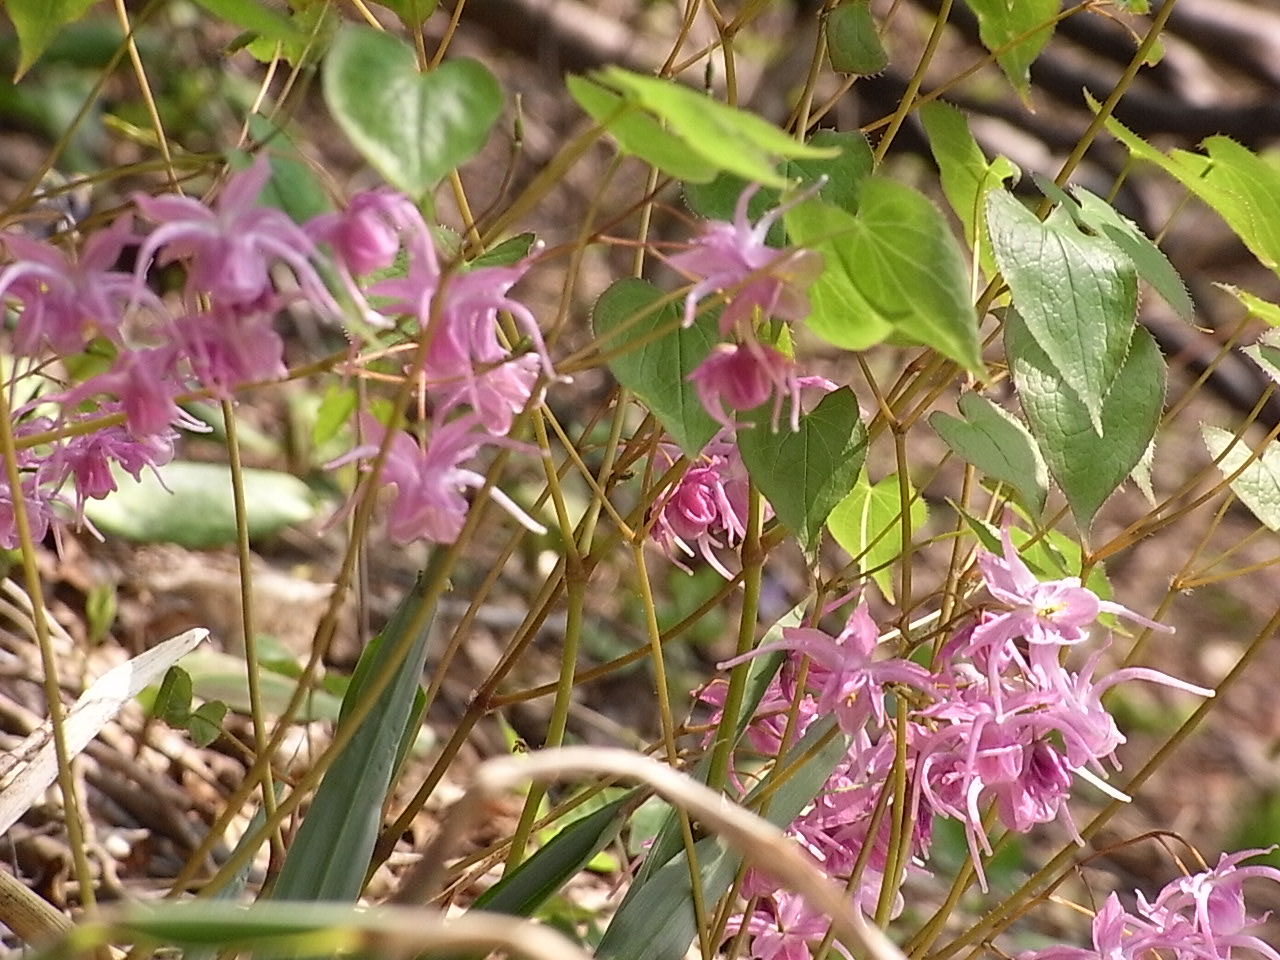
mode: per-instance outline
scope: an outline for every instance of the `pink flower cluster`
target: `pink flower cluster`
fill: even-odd
[[[367,326],[394,328],[391,317],[408,317],[400,337],[430,339],[421,368],[407,371],[433,416],[425,447],[409,434],[396,435],[381,483],[395,488],[391,538],[447,540],[455,537],[467,512],[464,490],[482,485],[478,474],[464,466],[485,444],[504,443],[515,416],[533,399],[540,377],[552,372],[535,318],[508,293],[529,265],[479,268],[446,279],[422,215],[407,198],[385,189],[357,195],[345,209],[296,225],[284,212],[258,203],[272,170],[264,153],[248,168],[228,178],[212,205],[182,195],[134,196],[133,203],[152,229],[140,230],[129,212],[85,239],[75,257],[54,244],[15,232],[0,237],[11,261],[0,273],[0,300],[17,309],[11,349],[21,361],[16,376],[45,376],[48,358],[75,356],[96,341],[113,357],[107,370],[14,412],[16,435],[20,438],[53,431],[50,442],[22,450],[23,496],[34,536],[42,537],[57,521],[81,517],[83,502],[114,491],[113,464],[134,477],[171,459],[177,427],[201,429],[178,405],[179,396],[195,390],[223,399],[248,384],[285,376],[284,343],[273,322],[285,307],[308,308],[325,320],[341,322],[354,310]],[[498,336],[497,312],[508,311],[536,347],[536,355],[513,356]],[[181,265],[181,291],[163,298],[146,285],[151,265]],[[15,546],[12,491],[0,489],[0,546]],[[123,413],[123,425],[76,436],[75,425],[113,413]],[[134,270],[117,267],[131,247],[136,251]],[[345,307],[324,282],[326,275],[337,279]],[[377,271],[394,275],[362,286],[362,279]],[[400,277],[391,269],[403,253],[408,267]],[[526,526],[540,528],[498,494]],[[383,428],[368,422],[365,435],[376,438]],[[42,415],[52,403],[62,409],[54,419]]]
[[[796,323],[808,316],[810,307],[804,291],[821,272],[821,256],[803,249],[776,249],[764,243],[769,230],[788,207],[776,207],[753,224],[748,219],[748,204],[760,187],[751,184],[738,198],[733,221],[709,221],[688,249],[668,258],[671,265],[695,279],[685,301],[685,325],[694,323],[699,302],[717,294],[724,300],[718,323],[721,341],[689,376],[706,411],[729,430],[738,426],[731,411],[750,411],[773,399],[771,425],[777,430],[785,400],[790,400],[790,429],[798,430],[803,382],[793,359],[759,338],[760,327],[772,318]]]
[[[814,803],[790,826],[790,833],[830,876],[847,883],[860,856],[866,861],[851,895],[864,912],[872,912],[878,900],[889,855],[889,814],[873,834],[870,823],[893,770],[896,722],[906,722],[909,848],[913,869],[923,869],[935,816],[950,817],[963,823],[979,882],[986,889],[981,859],[992,852],[983,820],[991,810],[1004,829],[1022,834],[1038,824],[1060,819],[1075,836],[1066,804],[1077,777],[1123,797],[1105,782],[1103,760],[1118,768],[1113,752],[1125,739],[1100,700],[1104,691],[1125,680],[1148,680],[1206,697],[1214,693],[1147,668],[1126,668],[1094,680],[1102,651],[1093,652],[1076,671],[1060,664],[1062,648],[1082,644],[1099,614],[1108,613],[1157,629],[1165,629],[1119,605],[1103,601],[1073,578],[1041,583],[1016,554],[1007,526],[1003,531],[1003,556],[982,551],[977,562],[993,604],[945,643],[932,669],[900,658],[877,658],[878,631],[865,605],[858,605],[837,637],[811,627],[783,629],[782,637],[725,666],[781,649],[790,654],[748,727],[747,740],[755,754],[776,757],[815,724],[831,716],[849,739],[850,749]],[[825,934],[826,921],[754,873],[744,893],[760,898],[753,913],[736,921],[754,935],[752,955],[767,960],[808,956],[804,944]],[[1035,960],[1074,960],[1076,954],[1045,954]],[[712,686],[702,698],[718,706],[721,694]],[[889,719],[885,696],[895,693],[895,720]],[[794,710],[791,740],[781,739]]]
[[[1267,920],[1267,915],[1249,916],[1244,899],[1244,880],[1255,878],[1280,883],[1280,869],[1263,865],[1239,866],[1245,860],[1271,851],[1256,849],[1221,856],[1215,868],[1169,882],[1150,903],[1139,891],[1135,912],[1125,912],[1115,892],[1110,895],[1095,916],[1092,926],[1092,949],[1062,946],[1020,953],[1018,960],[1145,960],[1163,951],[1180,960],[1232,960],[1241,956],[1235,950],[1246,950],[1267,960],[1280,960],[1280,952],[1251,932]]]

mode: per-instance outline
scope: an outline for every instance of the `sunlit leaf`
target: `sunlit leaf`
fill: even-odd
[[[1280,443],[1273,441],[1263,448],[1261,455],[1245,466],[1246,462],[1254,455],[1246,443],[1238,441],[1230,431],[1204,424],[1202,428],[1202,436],[1211,456],[1218,461],[1219,469],[1228,476],[1240,470],[1239,474],[1230,484],[1230,488],[1244,505],[1270,530],[1280,531]]]
[[[903,492],[898,474],[891,474],[873,485],[862,474],[852,490],[833,510],[827,521],[827,527],[838,544],[852,557],[859,560],[860,569],[868,572],[888,600],[895,603],[893,561],[901,556],[903,544],[901,517]],[[910,504],[908,512],[912,531],[918,530],[927,522],[928,512],[925,502],[907,482],[906,493]]]
[[[840,73],[858,76],[868,76],[881,73],[888,66],[889,58],[880,37],[878,26],[870,11],[870,0],[846,0],[828,12],[826,30],[827,52],[832,69]]]
[[[479,152],[501,110],[502,94],[497,81],[483,65],[473,60],[449,60],[430,72],[420,73],[413,49],[392,34],[365,27],[348,26],[340,32],[324,60],[323,85],[325,100],[336,122],[363,156],[388,182],[416,198],[422,198],[452,170]]]
[[[5,0],[4,8],[14,25],[18,37],[20,56],[14,80],[19,80],[30,68],[64,27],[81,18],[94,5],[94,0]]]
[[[1029,68],[1053,34],[1054,18],[1060,7],[1059,0],[965,0],[978,19],[980,40],[995,55],[999,64],[1012,85],[1025,99],[1029,91]]]

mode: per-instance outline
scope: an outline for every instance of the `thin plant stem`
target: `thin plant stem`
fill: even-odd
[[[255,754],[260,757],[268,754],[268,725],[262,701],[259,656],[254,605],[253,575],[243,468],[234,406],[230,399],[222,399],[221,409],[225,432],[236,529],[237,560],[241,603],[241,620],[244,645],[246,676]],[[263,807],[269,816],[275,812],[276,798],[270,763],[263,767],[261,782]],[[271,839],[273,858],[283,858],[284,848],[281,833],[275,832]]]

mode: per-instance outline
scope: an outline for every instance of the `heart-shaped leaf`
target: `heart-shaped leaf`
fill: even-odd
[[[838,544],[858,562],[861,570],[868,573],[889,601],[895,603],[893,562],[901,556],[903,542],[901,517],[903,489],[898,474],[891,474],[872,486],[864,475],[859,476],[852,491],[835,507],[827,521],[827,527]],[[909,512],[911,530],[917,530],[927,522],[928,514],[927,505],[923,498],[917,497],[908,480],[906,493],[910,503]]]
[[[644,402],[688,456],[696,456],[720,427],[704,409],[687,377],[706,357],[717,339],[717,317],[703,313],[690,328],[681,327],[682,311],[676,302],[658,306],[663,294],[648,281],[627,277],[612,284],[598,300],[593,311],[593,329],[609,359],[608,366],[618,381]]]
[[[1080,530],[1087,531],[1097,510],[1140,462],[1155,433],[1161,415],[1165,388],[1165,364],[1157,344],[1144,327],[1133,328],[1131,345],[1114,386],[1103,400],[1098,431],[1093,417],[1016,313],[1010,310],[1005,327],[1005,347],[1023,411],[1049,469],[1065,495]]]
[[[480,150],[501,110],[501,90],[495,78],[482,64],[469,60],[450,60],[427,74],[419,71],[413,50],[391,34],[362,27],[349,27],[339,34],[325,59],[323,85],[325,100],[334,118],[360,153],[388,182],[416,198],[423,198],[443,177]]]
[[[1066,214],[1043,222],[1007,191],[999,190],[987,195],[987,222],[995,258],[1011,290],[1013,302],[1027,329],[1055,371],[1056,378],[1080,398],[1095,432],[1101,434],[1103,401],[1116,383],[1129,348],[1137,310],[1136,270],[1131,260],[1106,238],[1084,234]]]
[[[769,429],[767,410],[755,411],[753,424],[738,430],[738,446],[750,477],[774,509],[778,518],[795,536],[805,551],[815,546],[819,532],[836,504],[851,490],[866,456],[867,436],[853,392],[843,388],[827,394],[813,411],[801,417],[798,431]]]
[[[929,417],[929,423],[953,451],[988,476],[1012,485],[1028,506],[1038,515],[1043,511],[1047,494],[1048,470],[1035,442],[1027,428],[1012,415],[980,395],[972,392],[960,396],[959,407],[964,420],[939,411]]]

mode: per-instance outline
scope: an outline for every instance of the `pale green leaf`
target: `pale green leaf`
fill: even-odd
[[[872,486],[862,474],[853,489],[833,510],[827,521],[827,527],[836,541],[859,565],[861,570],[868,572],[890,603],[895,602],[893,562],[901,555],[903,545],[902,526],[902,491],[898,474],[891,474]],[[927,521],[927,504],[908,483],[906,493],[910,503],[908,514],[912,531],[919,530]]]
[[[789,235],[798,243],[821,253],[825,269],[810,291],[813,309],[807,323],[821,338],[848,349],[864,349],[892,334],[906,341],[931,348],[974,373],[983,372],[978,341],[976,316],[969,294],[969,280],[965,259],[942,215],[925,196],[903,185],[875,176],[863,182],[856,216],[821,202],[803,203],[784,215]]]
[[[213,463],[176,461],[159,468],[160,480],[148,470],[137,483],[127,475],[117,474],[118,490],[104,499],[87,501],[84,513],[100,530],[139,542],[165,542],[193,548],[208,548],[236,542],[236,527],[229,468]],[[249,533],[256,540],[312,518],[317,513],[317,501],[305,483],[290,474],[247,468],[243,473]]]
[[[1231,294],[1246,308],[1249,317],[1261,320],[1272,327],[1280,327],[1280,306],[1230,284],[1218,283],[1216,286]]]
[[[1218,463],[1219,469],[1227,476],[1240,472],[1230,484],[1231,490],[1256,518],[1272,531],[1280,531],[1280,444],[1273,440],[1262,450],[1261,455],[1249,462],[1254,452],[1245,444],[1239,440],[1230,432],[1204,423],[1201,433],[1210,454]]]
[[[965,0],[978,19],[980,39],[986,48],[997,56],[997,61],[1014,88],[1026,99],[1029,89],[1029,68],[1049,40],[1054,28],[1054,19],[1060,8],[1059,0]]]
[[[348,26],[340,32],[324,60],[323,85],[325,100],[336,122],[360,153],[389,183],[416,198],[423,198],[448,173],[479,152],[501,110],[502,96],[498,82],[484,66],[473,60],[450,60],[426,74],[419,71],[413,49],[393,35],[365,27]]]
[[[94,5],[94,0],[5,0],[4,7],[14,25],[18,39],[20,56],[14,79],[15,83],[27,72],[63,28],[81,18]]]

